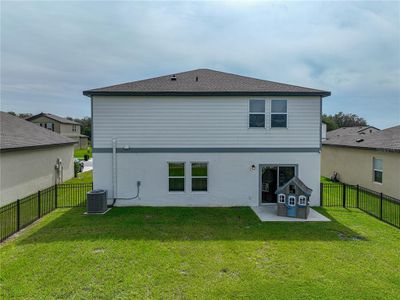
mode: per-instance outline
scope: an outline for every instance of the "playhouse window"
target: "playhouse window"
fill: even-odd
[[[296,198],[293,196],[289,196],[288,201],[288,205],[291,206],[295,206]]]
[[[287,197],[283,194],[279,194],[278,197],[278,202],[281,203],[285,203],[285,198]]]
[[[307,198],[305,196],[301,195],[300,197],[299,195],[299,205],[305,206],[306,204]]]

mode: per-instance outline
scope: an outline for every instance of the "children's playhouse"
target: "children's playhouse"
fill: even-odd
[[[277,203],[278,207],[277,212],[278,216],[281,216],[297,218],[307,219],[309,214],[310,209],[309,204],[309,199],[313,190],[309,188],[296,176],[291,179],[284,185],[276,190],[277,198]]]

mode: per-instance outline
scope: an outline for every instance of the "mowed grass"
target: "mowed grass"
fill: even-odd
[[[85,154],[88,154],[91,159],[92,155],[92,147],[88,147],[87,149],[76,149],[74,152],[74,157],[79,159],[83,159]]]
[[[1,299],[113,299],[151,298],[174,299],[219,299],[223,298],[272,299],[400,299],[400,231],[356,209],[330,208],[318,210],[331,218],[333,222],[283,223],[261,223],[250,208],[165,208],[134,207],[130,208],[113,208],[107,215],[85,217],[83,208],[59,209],[51,213],[13,240],[7,242],[0,247],[1,270]]]
[[[72,178],[64,182],[64,184],[68,184],[85,183],[92,183],[93,179],[93,173],[92,171],[88,171],[83,173],[78,173],[76,178]]]

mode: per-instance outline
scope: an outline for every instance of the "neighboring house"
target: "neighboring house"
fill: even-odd
[[[400,125],[388,129],[380,130],[372,126],[352,127],[341,128],[327,133],[327,139],[323,142],[321,166],[322,176],[330,177],[334,171],[338,173],[340,181],[350,184],[357,184],[375,191],[400,199]]]
[[[76,141],[75,148],[80,149],[86,149],[88,146],[88,136],[81,134],[81,125],[78,123],[68,119],[55,115],[48,113],[41,113],[30,117],[25,119],[36,124],[40,126],[48,129],[70,138]]]
[[[108,190],[109,200],[120,198],[132,198],[136,195],[138,183],[140,187],[139,198],[118,201],[116,205],[197,206],[256,206],[260,204],[277,203],[275,190],[296,175],[313,190],[310,204],[319,205],[321,123],[321,113],[322,97],[330,96],[330,92],[257,79],[206,69],[199,69],[187,72],[85,91],[84,95],[91,97],[92,105],[94,173],[94,187]]]
[[[74,174],[73,161],[74,146],[75,141],[66,137],[37,126],[32,123],[6,113],[0,111],[0,123],[1,127],[0,144],[0,204],[2,206],[37,192],[38,190],[46,188],[64,180],[71,178]]]

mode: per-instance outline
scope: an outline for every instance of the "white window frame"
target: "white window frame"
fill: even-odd
[[[298,204],[302,206],[306,206],[307,202],[307,197],[303,195],[300,195],[298,198]]]
[[[288,119],[288,100],[286,99],[272,99],[268,102],[270,102],[270,108],[269,106],[270,116],[269,125],[271,129],[287,129],[288,127],[289,120]],[[286,115],[286,127],[273,127],[272,124],[272,115]],[[281,112],[272,112],[272,102],[275,101],[286,101],[286,111],[285,113]]]
[[[170,193],[185,193],[186,191],[186,181],[185,177],[186,171],[186,163],[181,161],[168,161],[167,164],[167,172],[168,177],[167,181],[168,191]],[[170,176],[169,173],[169,165],[172,164],[183,164],[184,175],[182,176]],[[171,191],[170,189],[169,180],[172,179],[181,179],[179,178],[183,178],[184,182],[183,189],[183,191]]]
[[[284,194],[278,194],[278,203],[284,204],[286,199],[286,195]]]
[[[190,164],[190,172],[191,176],[190,181],[190,191],[193,193],[208,193],[209,189],[209,182],[208,178],[209,174],[209,163],[205,161],[191,161]],[[198,179],[196,178],[202,179],[200,178],[204,178],[206,179],[207,189],[206,191],[193,191],[192,182],[193,178]],[[192,165],[195,164],[205,164],[207,169],[207,176],[193,176],[192,171]]]
[[[378,184],[382,184],[383,182],[383,159],[379,158],[373,157],[373,163],[372,161],[373,167],[373,182]],[[375,169],[375,162],[376,160],[380,160],[381,161],[382,169]],[[376,181],[375,172],[380,172],[381,174],[382,181],[380,182],[381,181]]]
[[[248,104],[248,122],[247,124],[249,129],[266,129],[267,123],[267,104],[265,99],[249,99]],[[264,126],[262,127],[251,127],[250,124],[250,115],[264,115]],[[264,101],[264,112],[251,112],[250,109],[250,102],[252,101]]]
[[[288,206],[295,206],[296,204],[296,197],[294,196],[289,196],[288,199]],[[291,204],[291,200],[293,200],[293,204]]]

